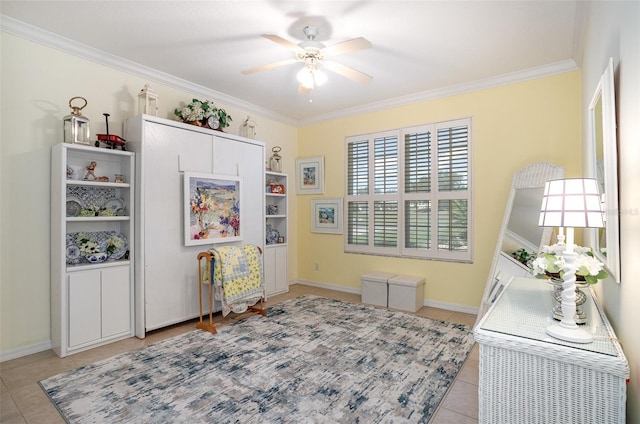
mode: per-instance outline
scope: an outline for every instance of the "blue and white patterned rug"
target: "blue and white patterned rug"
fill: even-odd
[[[467,326],[438,321],[402,313],[308,295],[269,307],[268,317],[254,316],[220,328],[217,335],[198,330],[175,337],[43,380],[40,385],[68,423],[397,423],[425,423],[429,421],[468,355],[474,343],[471,331]]]

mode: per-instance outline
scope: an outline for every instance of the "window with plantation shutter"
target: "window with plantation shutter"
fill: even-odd
[[[470,161],[471,119],[462,119],[346,138],[346,227],[345,252],[470,262],[472,258],[471,245],[471,166]]]
[[[397,136],[374,138],[374,192],[378,194],[397,193],[398,189],[398,140]]]

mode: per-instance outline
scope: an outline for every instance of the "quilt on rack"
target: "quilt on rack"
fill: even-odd
[[[260,253],[257,246],[247,244],[238,246],[225,246],[213,248],[209,250],[213,257],[213,268],[209,262],[204,269],[203,283],[208,284],[213,281],[215,299],[221,302],[223,316],[227,316],[230,312],[239,313],[245,312],[251,306],[255,305],[264,296],[263,273],[262,264],[260,260]]]

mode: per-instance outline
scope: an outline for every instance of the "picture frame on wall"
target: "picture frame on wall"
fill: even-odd
[[[328,198],[326,199],[312,199],[311,208],[312,218],[311,231],[316,233],[343,234],[343,198]]]
[[[297,194],[324,194],[324,156],[318,156],[314,157],[296,158]]]
[[[241,178],[233,176],[226,176],[210,174],[184,173],[184,246],[189,246],[233,242],[242,240],[242,223]]]

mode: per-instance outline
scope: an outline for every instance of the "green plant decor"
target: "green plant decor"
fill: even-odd
[[[221,128],[225,128],[229,126],[232,118],[224,109],[216,107],[214,101],[193,99],[190,103],[181,108],[174,109],[174,114],[176,117],[184,122],[194,123],[199,126],[206,126],[207,119],[212,116],[217,119]]]
[[[529,266],[529,262],[535,259],[536,255],[532,253],[529,253],[526,249],[522,248],[511,253],[511,256],[523,264]]]

